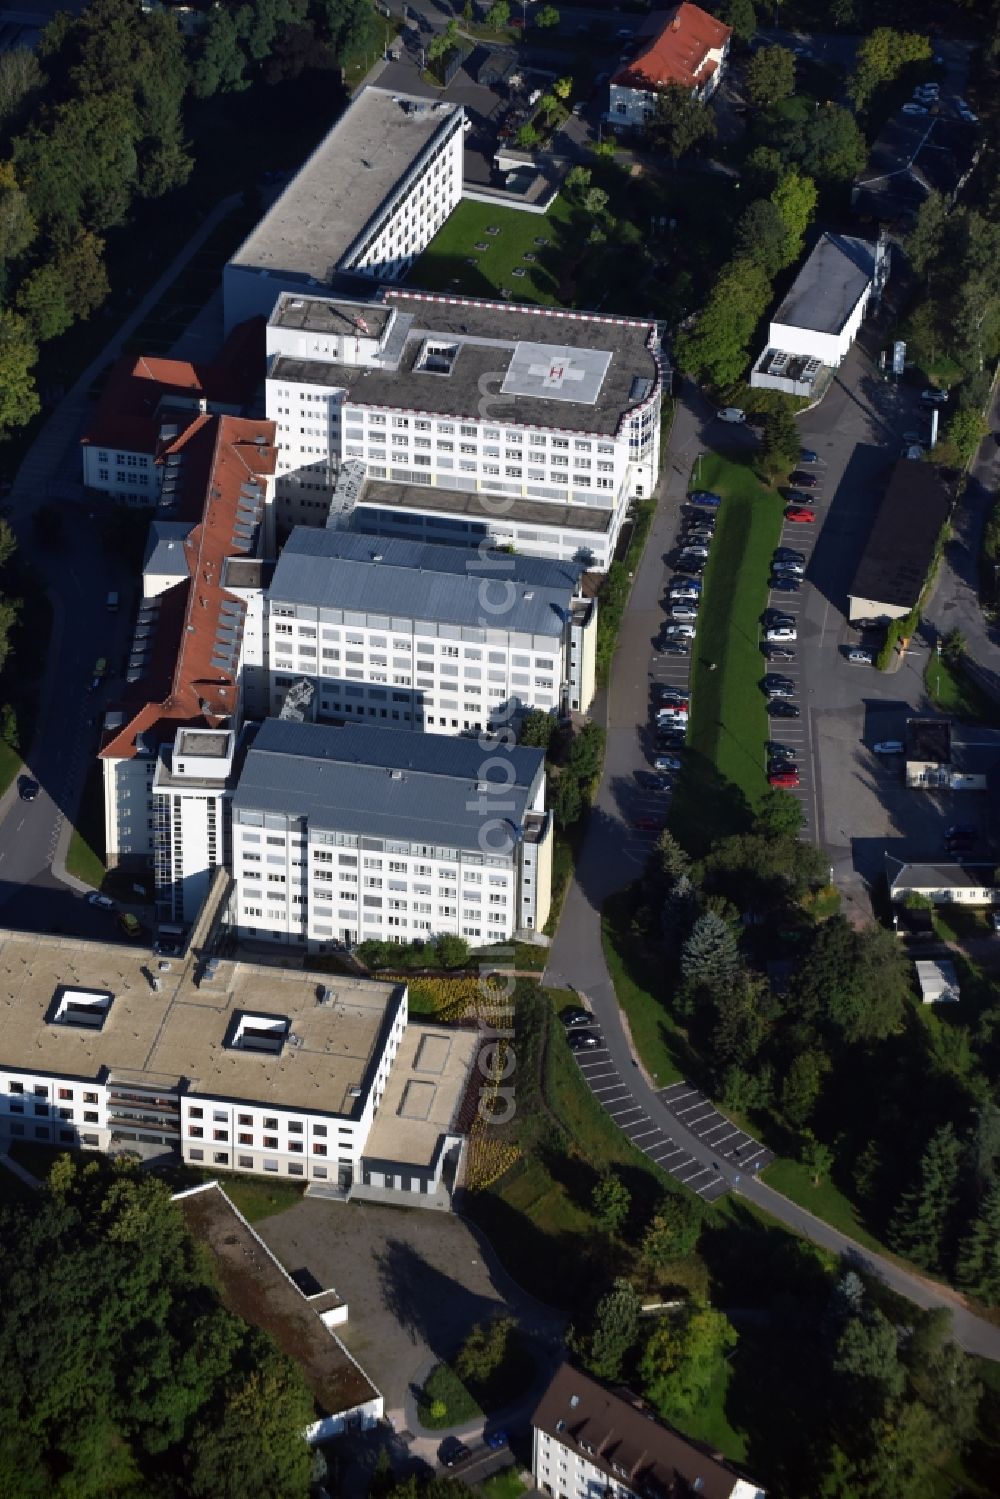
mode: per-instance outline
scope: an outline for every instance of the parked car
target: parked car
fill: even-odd
[[[949,399],[949,391],[936,388],[928,388],[922,391],[920,399],[924,404],[931,405],[944,405]]]
[[[39,782],[27,775],[20,775],[17,782],[19,799],[25,802],[30,802],[36,799],[40,790]]]
[[[786,520],[792,523],[811,523],[815,521],[815,513],[812,509],[808,509],[800,507],[789,507],[785,512],[785,516]]]
[[[789,483],[794,486],[810,489],[820,487],[820,479],[815,475],[803,470],[794,470],[789,477]]]
[[[703,561],[707,560],[709,554],[707,546],[697,544],[684,545],[681,552],[682,559],[689,558],[699,559]]]
[[[801,577],[805,574],[805,565],[800,562],[776,557],[772,563],[772,571],[776,576],[786,574],[790,576]]]
[[[87,903],[95,907],[106,910],[115,910],[115,904],[113,900],[109,897],[96,891],[91,891],[86,897]]]
[[[137,918],[131,913],[127,912],[121,912],[118,916],[118,925],[125,935],[134,939],[140,937],[142,930],[141,925]]]
[[[768,760],[767,769],[768,776],[789,772],[798,774],[798,769],[794,761],[789,758],[783,757],[778,757]]]
[[[854,647],[849,650],[847,654],[848,661],[853,664],[858,664],[871,665],[873,662],[873,655],[871,651],[858,647]]]
[[[768,775],[768,782],[773,787],[791,789],[800,785],[800,778],[796,770],[782,770]]]
[[[677,656],[687,656],[689,653],[689,646],[686,641],[678,640],[672,640],[664,642],[659,649],[665,654]]]
[[[881,756],[890,756],[902,754],[904,750],[904,745],[902,741],[896,740],[886,740],[875,743],[872,747],[874,753]]]
[[[797,623],[796,617],[777,607],[771,607],[764,611],[763,621],[767,628],[795,627]]]
[[[450,1436],[444,1439],[438,1450],[439,1459],[445,1467],[452,1468],[470,1456],[470,1449],[456,1437]]]
[[[806,491],[788,488],[783,492],[786,503],[805,505],[810,505],[816,503],[816,497],[809,494]]]
[[[800,710],[796,704],[782,699],[770,697],[767,704],[767,711],[770,716],[776,718],[799,718]]]
[[[806,464],[815,464],[819,462],[818,454],[814,451],[809,449],[802,449],[799,458],[800,462]]]
[[[560,1012],[559,1018],[566,1028],[577,1026],[585,1026],[592,1023],[593,1017],[590,1012],[581,1006],[570,1006]]]
[[[509,1438],[507,1432],[503,1430],[497,1430],[484,1435],[485,1445],[491,1450],[501,1450],[509,1445]]]
[[[653,763],[656,770],[661,771],[676,771],[681,769],[682,761],[676,756],[659,755],[654,758]]]
[[[697,619],[698,615],[698,609],[696,604],[686,602],[673,605],[669,611],[669,615],[671,619],[679,621],[693,621]]]
[[[772,591],[793,593],[797,593],[800,588],[800,582],[798,578],[778,575],[771,578],[770,583],[770,587]]]
[[[767,693],[769,697],[776,699],[792,699],[795,694],[795,688],[790,684],[785,684],[766,688],[764,689]]]
[[[593,1030],[571,1029],[568,1033],[568,1042],[571,1050],[575,1052],[598,1048],[603,1044],[600,1035]]]
[[[724,422],[736,424],[746,423],[746,414],[741,408],[731,407],[726,407],[718,410],[717,415],[718,419]]]
[[[802,551],[786,547],[780,547],[775,550],[774,556],[776,560],[781,560],[797,562],[804,564],[806,560],[806,554]]]
[[[636,770],[635,775],[636,782],[643,790],[662,791],[668,789],[671,783],[669,776],[644,770]]]
[[[912,116],[926,116],[929,112],[928,108],[924,105],[913,101],[910,101],[902,105],[901,113]]]
[[[791,625],[775,625],[765,630],[765,642],[797,641],[797,630]]]
[[[774,661],[794,661],[796,658],[796,651],[787,647],[781,646],[769,646],[767,650],[768,659]]]
[[[664,633],[669,639],[682,639],[690,641],[696,638],[696,626],[689,624],[679,624],[666,625]]]
[[[687,707],[690,700],[689,691],[669,686],[660,686],[659,691],[659,698],[662,705],[672,704]]]
[[[772,758],[779,758],[794,759],[796,751],[791,747],[775,741],[768,741],[766,745],[767,755]]]
[[[686,503],[697,507],[715,509],[722,505],[722,496],[712,492],[696,490],[688,494],[686,498]]]

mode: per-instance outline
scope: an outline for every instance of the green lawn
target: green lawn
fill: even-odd
[[[805,1166],[799,1162],[780,1158],[765,1169],[763,1179],[768,1185],[869,1249],[891,1256],[892,1252],[863,1227],[855,1207],[827,1176],[816,1186]]]
[[[566,992],[541,990],[529,980],[520,980],[515,994],[516,1068],[512,1081],[516,1111],[511,1122],[497,1131],[499,1137],[518,1145],[522,1158],[492,1186],[467,1195],[467,1212],[483,1227],[508,1270],[528,1291],[552,1305],[572,1307],[585,1302],[595,1281],[607,1276],[615,1265],[631,1261],[632,1251],[625,1242],[614,1241],[600,1229],[591,1209],[591,1195],[601,1172],[612,1171],[625,1182],[640,1213],[673,1184],[626,1139],[587,1088],[555,1014],[576,997]]]
[[[529,1490],[520,1477],[516,1466],[511,1466],[485,1480],[479,1487],[482,1493],[490,1499],[518,1499]]]
[[[764,788],[764,747],[768,734],[768,719],[759,681],[766,668],[760,649],[760,616],[766,604],[770,557],[779,541],[782,524],[782,500],[759,481],[748,467],[710,452],[697,464],[693,486],[718,492],[724,497],[717,530],[704,578],[703,601],[691,666],[692,710],[687,752],[671,807],[670,826],[683,845],[695,854],[703,854],[713,842],[743,827]]]
[[[474,296],[497,297],[506,289],[515,300],[558,305],[560,269],[565,259],[567,243],[572,234],[572,212],[566,200],[559,196],[544,216],[501,206],[462,200],[417,262],[409,278],[410,284],[434,291],[455,291]],[[524,278],[512,276],[515,267],[525,269]],[[537,256],[534,262],[524,260],[525,253]],[[488,234],[489,227],[499,228],[500,234]],[[487,245],[485,250],[476,250],[476,243]],[[545,245],[536,244],[537,239],[546,239]]]
[[[424,1426],[437,1430],[463,1425],[483,1415],[483,1411],[454,1371],[446,1363],[439,1363],[431,1372],[418,1397],[418,1418]],[[446,1409],[442,1416],[432,1415],[432,1407],[436,1401],[441,1401]]]
[[[635,1047],[645,1067],[659,1087],[679,1080],[690,1073],[690,1054],[686,1040],[657,996],[662,994],[662,964],[654,950],[631,936],[629,924],[634,901],[631,891],[626,890],[610,898],[605,904],[602,915],[602,936],[605,955],[618,1001],[626,1016]]]
[[[961,662],[952,662],[934,653],[929,657],[924,674],[925,687],[932,703],[942,712],[956,718],[971,720],[995,726],[1000,723],[1000,707],[971,677]]]
[[[98,889],[102,886],[107,871],[101,853],[104,847],[103,775],[101,763],[95,760],[88,770],[66,860],[66,866],[69,873]]]
[[[20,753],[14,749],[4,741],[0,739],[0,796],[4,793],[13,782],[20,771],[23,763]]]

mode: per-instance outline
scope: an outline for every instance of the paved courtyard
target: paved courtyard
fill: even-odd
[[[526,1331],[545,1331],[559,1320],[530,1301],[486,1261],[476,1236],[458,1217],[416,1209],[394,1208],[365,1203],[345,1204],[305,1198],[292,1209],[255,1226],[290,1273],[306,1272],[323,1288],[334,1288],[349,1303],[349,1321],[339,1334],[384,1395],[387,1414],[401,1413],[408,1384],[426,1375],[432,1362],[453,1354],[474,1322],[508,1311],[517,1316]]]

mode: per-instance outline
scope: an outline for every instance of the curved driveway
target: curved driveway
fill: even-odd
[[[639,735],[647,719],[653,642],[661,624],[665,553],[669,552],[679,506],[696,456],[703,446],[702,429],[710,408],[687,385],[678,401],[675,420],[665,460],[656,514],[623,620],[604,709],[607,732],[606,756],[601,782],[542,980],[550,986],[574,988],[586,996],[603,1033],[608,1058],[644,1115],[697,1163],[699,1172],[712,1173],[783,1224],[831,1252],[851,1258],[861,1268],[881,1277],[892,1289],[921,1307],[942,1307],[952,1313],[954,1337],[966,1351],[1000,1362],[1000,1330],[968,1309],[960,1295],[861,1246],[754,1177],[745,1175],[668,1112],[660,1092],[644,1075],[630,1041],[605,960],[601,938],[601,907],[607,898],[633,881],[645,869],[651,840],[632,831],[619,806],[623,787],[634,784],[634,771],[647,763]]]

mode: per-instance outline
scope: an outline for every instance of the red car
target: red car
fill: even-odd
[[[769,785],[773,787],[786,788],[794,788],[800,786],[800,777],[796,771],[779,771],[768,776]]]
[[[659,832],[664,830],[666,826],[666,822],[663,818],[659,818],[647,816],[641,816],[634,819],[633,826],[638,830],[644,831]]]
[[[813,510],[799,507],[788,507],[785,512],[785,517],[787,521],[801,523],[810,523],[815,521],[815,513]]]

